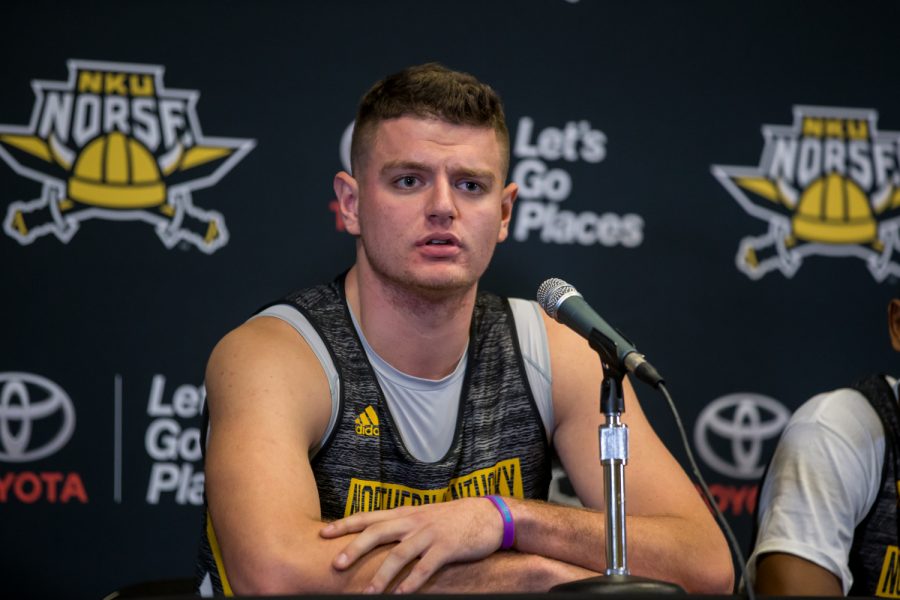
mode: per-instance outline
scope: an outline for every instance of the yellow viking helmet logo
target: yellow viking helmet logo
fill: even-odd
[[[95,139],[84,148],[77,159],[68,182],[68,195],[71,199],[88,205],[112,208],[148,208],[163,205],[166,200],[165,186],[156,163],[149,151],[139,141],[125,137],[121,132],[115,131]]]
[[[50,233],[65,243],[71,240],[83,221],[96,218],[116,221],[137,220],[152,224],[167,249],[184,242],[210,254],[228,242],[228,231],[221,213],[196,207],[191,196],[194,191],[214,185],[254,147],[255,140],[205,137],[201,132],[196,111],[198,91],[165,89],[162,66],[74,60],[68,62],[69,81],[32,81],[36,99],[29,126],[0,125],[0,158],[17,173],[42,184],[41,197],[26,201],[12,201],[3,222],[4,232],[24,245]]]
[[[797,238],[810,242],[845,244],[861,244],[878,245],[877,226],[867,197],[856,182],[836,173],[830,173],[814,181],[802,194],[792,220],[794,234]]]
[[[755,280],[774,270],[792,278],[806,257],[815,255],[856,257],[863,260],[876,281],[883,281],[889,276],[900,276],[900,265],[892,259],[900,244],[900,132],[877,132],[877,114],[874,110],[802,106],[795,106],[793,126],[763,126],[765,145],[758,167],[712,165],[712,173],[748,214],[768,222],[768,232],[761,236],[744,238],[740,243],[736,258],[737,268]]]

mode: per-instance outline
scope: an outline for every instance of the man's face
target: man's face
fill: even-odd
[[[455,125],[435,119],[403,117],[381,122],[375,132],[372,143],[354,180],[344,174],[347,192],[355,186],[355,199],[338,191],[348,232],[359,235],[358,264],[391,283],[422,292],[445,292],[470,288],[486,270],[496,244],[506,238],[516,189],[515,183],[504,187],[500,144],[492,128]]]

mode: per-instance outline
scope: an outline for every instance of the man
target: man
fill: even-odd
[[[757,543],[749,560],[748,577],[759,593],[774,595],[839,596],[897,596],[896,572],[898,535],[898,449],[896,445],[900,431],[896,379],[874,374],[851,388],[844,388],[813,396],[795,412],[780,439],[760,493]],[[893,299],[888,306],[888,323],[892,347],[900,352],[900,299]]]
[[[337,173],[333,184],[347,231],[357,237],[355,265],[334,283],[299,292],[228,334],[213,351],[206,374],[210,428],[206,458],[208,516],[201,570],[207,588],[245,594],[365,592],[506,592],[547,590],[555,584],[596,575],[605,569],[602,471],[598,458],[598,396],[602,374],[598,358],[582,338],[543,316],[533,302],[500,299],[476,289],[497,243],[506,239],[517,185],[506,184],[510,141],[498,95],[471,76],[430,63],[395,74],[376,84],[361,100],[350,151],[353,174]],[[630,566],[635,574],[672,581],[694,591],[730,591],[733,578],[730,557],[722,535],[688,478],[651,429],[630,386],[625,389],[632,452],[627,474]],[[546,504],[551,441],[587,510]]]

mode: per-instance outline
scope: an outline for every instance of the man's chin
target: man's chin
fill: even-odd
[[[415,278],[407,282],[407,287],[424,295],[440,298],[450,295],[454,295],[465,292],[472,288],[478,281],[468,278],[452,278],[444,277],[442,278]]]
[[[373,274],[399,291],[414,294],[429,300],[442,300],[449,296],[456,296],[470,292],[477,285],[478,276],[469,270],[458,265],[445,264],[441,265],[431,264],[421,268],[411,268],[400,271],[392,269],[386,265],[381,266],[370,262]]]
[[[435,273],[408,273],[399,283],[405,288],[426,298],[437,300],[443,299],[449,296],[454,296],[468,292],[477,284],[478,279],[467,273]]]

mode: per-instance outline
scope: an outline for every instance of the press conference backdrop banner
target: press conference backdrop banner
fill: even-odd
[[[4,7],[4,71],[0,107],[0,209],[4,324],[0,349],[0,531],[4,596],[95,598],[131,582],[191,576],[200,524],[204,478],[198,441],[205,361],[217,340],[261,305],[294,289],[329,279],[351,264],[354,244],[337,217],[331,178],[348,164],[349,129],[360,94],[378,78],[412,64],[436,60],[491,82],[504,99],[511,133],[511,177],[520,187],[508,241],[500,246],[482,287],[529,299],[548,276],[566,279],[647,355],[667,378],[704,476],[747,553],[760,473],[790,412],[809,396],[875,371],[898,371],[886,333],[886,303],[896,293],[900,263],[900,91],[896,78],[898,4],[886,2],[700,2],[567,0],[416,2],[157,2],[13,3]],[[660,396],[639,385],[644,409],[677,458],[686,464],[673,418]]]

